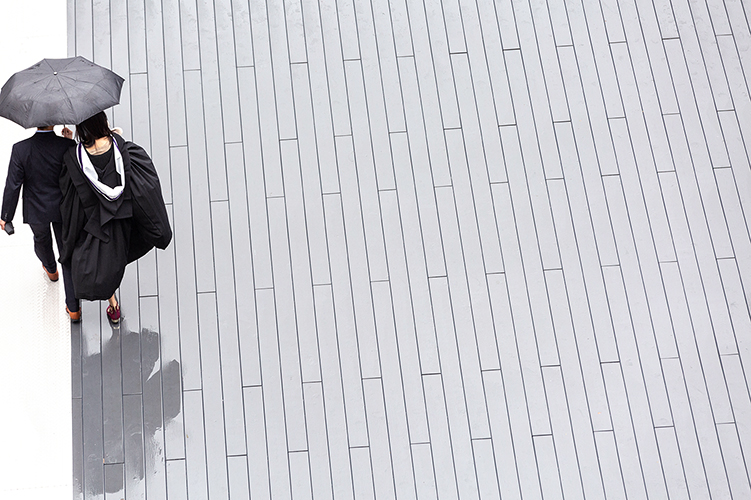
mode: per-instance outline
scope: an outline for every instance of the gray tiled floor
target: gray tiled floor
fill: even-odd
[[[126,77],[123,99],[110,118],[153,155],[162,178],[175,235],[173,245],[130,266],[120,292],[125,322],[110,328],[99,304],[85,304],[83,325],[73,331],[74,498],[275,498],[750,498],[751,403],[747,371],[751,365],[751,236],[751,170],[746,142],[751,140],[751,100],[746,76],[751,69],[749,7],[738,0],[443,0],[342,1],[150,0],[119,2],[69,0],[70,52],[92,58]]]

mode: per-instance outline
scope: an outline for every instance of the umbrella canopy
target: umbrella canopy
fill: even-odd
[[[81,57],[61,59],[45,59],[25,70],[16,73],[5,83],[0,94],[0,115],[11,120],[25,128],[64,124],[77,124],[99,112],[118,103],[124,79],[111,71]]]

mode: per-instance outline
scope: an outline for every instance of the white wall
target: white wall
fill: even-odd
[[[0,397],[3,409],[0,413],[0,498],[6,500],[25,499],[71,498],[71,484],[70,329],[64,310],[62,280],[52,284],[46,279],[34,254],[30,230],[23,223],[20,202],[15,219],[16,233],[12,238],[0,232]],[[3,1],[0,19],[0,82],[4,83],[13,73],[30,66],[43,58],[61,58],[67,55],[66,0],[25,0],[21,2]],[[4,118],[0,118],[0,184],[4,189],[9,157],[13,143],[31,135],[34,129],[26,130]]]

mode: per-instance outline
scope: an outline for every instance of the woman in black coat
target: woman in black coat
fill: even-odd
[[[164,249],[172,237],[157,175],[149,157],[143,149],[111,131],[104,112],[99,112],[76,126],[76,137],[80,143],[65,154],[60,184],[63,195],[61,210],[63,221],[63,246],[60,257],[60,263],[70,263],[76,299],[109,300],[107,315],[114,324],[120,320],[120,308],[114,293],[122,281],[126,265],[144,255],[155,246]]]

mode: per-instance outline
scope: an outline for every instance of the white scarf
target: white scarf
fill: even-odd
[[[112,202],[120,197],[124,189],[125,183],[125,177],[122,157],[114,140],[111,141],[114,148],[115,162],[116,170],[120,177],[120,185],[113,188],[99,181],[97,173],[88,155],[83,153],[83,146],[80,142],[78,145],[78,159],[83,172],[97,191]]]

